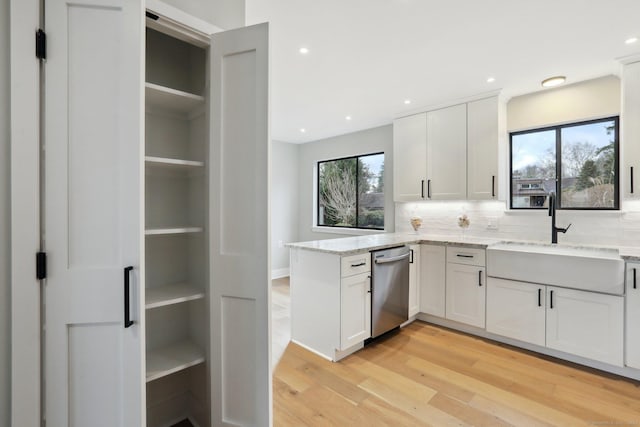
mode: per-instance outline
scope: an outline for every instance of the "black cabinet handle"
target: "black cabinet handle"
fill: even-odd
[[[481,269],[478,273],[478,284],[481,288],[482,284],[482,271]]]
[[[351,264],[352,269],[353,268],[362,266],[366,265],[366,262],[365,261],[355,264]]]
[[[130,273],[133,269],[133,266],[129,266],[124,268],[124,327],[128,328],[134,324],[130,317]]]
[[[474,256],[474,255],[458,254],[456,254],[457,257],[466,258],[473,258]]]
[[[431,179],[427,180],[427,198],[431,198]]]
[[[634,169],[632,165],[630,168],[630,194],[633,194],[634,192]]]
[[[541,297],[542,291],[542,290],[540,287],[538,290],[538,307],[541,307],[542,305]]]
[[[425,196],[424,193],[424,186],[425,180],[421,180],[421,198],[425,199],[424,198]]]
[[[409,263],[412,264],[414,263],[414,250],[412,249],[410,249],[410,258]]]
[[[492,178],[492,197],[495,197],[496,196],[495,191],[495,175],[493,175]]]
[[[550,309],[553,309],[553,295],[554,291],[550,291]]]
[[[633,289],[636,289],[637,287],[637,273],[636,268],[634,268],[632,269],[633,273]]]

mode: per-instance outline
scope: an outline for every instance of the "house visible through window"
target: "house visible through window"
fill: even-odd
[[[619,117],[602,119],[527,131],[510,133],[511,171],[511,192],[510,205],[512,209],[541,209],[548,206],[548,194],[554,191],[558,197],[558,209],[587,209],[596,210],[619,209],[619,178],[618,174],[619,154]]]
[[[384,229],[384,153],[371,154],[318,162],[317,215],[317,226],[323,226],[374,229]]]

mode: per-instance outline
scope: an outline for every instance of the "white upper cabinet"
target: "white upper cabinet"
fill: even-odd
[[[467,174],[467,160],[466,156],[467,134],[467,108],[466,103],[438,110],[427,112],[427,182],[426,197],[431,200],[458,200],[466,198]]]
[[[623,163],[623,168],[621,171],[623,194],[625,199],[636,198],[640,197],[640,86],[640,62],[629,63],[623,66],[622,92],[621,148],[621,156]]]
[[[473,200],[488,200],[497,198],[498,188],[498,96],[493,97],[467,103],[467,198]]]
[[[427,173],[426,169],[427,147],[427,124],[426,113],[414,115],[394,120],[393,129],[394,186],[394,200],[400,202],[424,200],[426,195],[425,183]]]

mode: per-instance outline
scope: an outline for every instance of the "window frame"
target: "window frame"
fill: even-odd
[[[509,209],[516,211],[532,211],[547,210],[549,207],[528,207],[526,208],[513,206],[513,155],[512,157],[513,136],[553,130],[555,133],[555,158],[556,162],[555,167],[555,191],[557,199],[557,210],[596,211],[620,211],[620,205],[620,115],[587,120],[537,128],[509,133]],[[562,191],[558,191],[562,186],[562,144],[561,137],[562,129],[604,122],[613,121],[615,125],[614,134],[614,149],[615,153],[614,164],[615,179],[614,188],[614,206],[601,208],[577,207],[562,207]]]
[[[355,217],[356,221],[356,226],[346,226],[323,224],[319,224],[321,216],[320,213],[320,182],[321,164],[331,162],[345,160],[356,159],[356,170],[357,172],[357,163],[359,158],[377,155],[385,155],[384,151],[376,152],[358,155],[347,156],[343,157],[324,160],[320,160],[316,162],[316,181],[315,185],[316,201],[316,217],[314,227],[326,227],[334,229],[357,230],[363,230],[384,231],[386,228],[386,214],[385,217],[384,224],[381,228],[375,227],[358,227],[359,199],[359,194],[357,194],[358,187],[358,174],[356,173],[356,213]],[[383,208],[383,214],[386,209],[386,205]]]

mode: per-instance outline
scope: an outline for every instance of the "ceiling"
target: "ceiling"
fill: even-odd
[[[640,41],[626,45],[625,40],[640,35],[640,1],[635,0],[330,0],[246,0],[247,24],[270,21],[271,95],[271,139],[289,142],[303,143],[391,123],[394,118],[428,107],[500,89],[508,97],[541,90],[540,81],[554,75],[567,75],[567,84],[605,75],[620,73],[617,58],[640,53]],[[299,52],[301,46],[310,49],[306,56]],[[486,82],[489,77],[496,78],[493,83]]]

